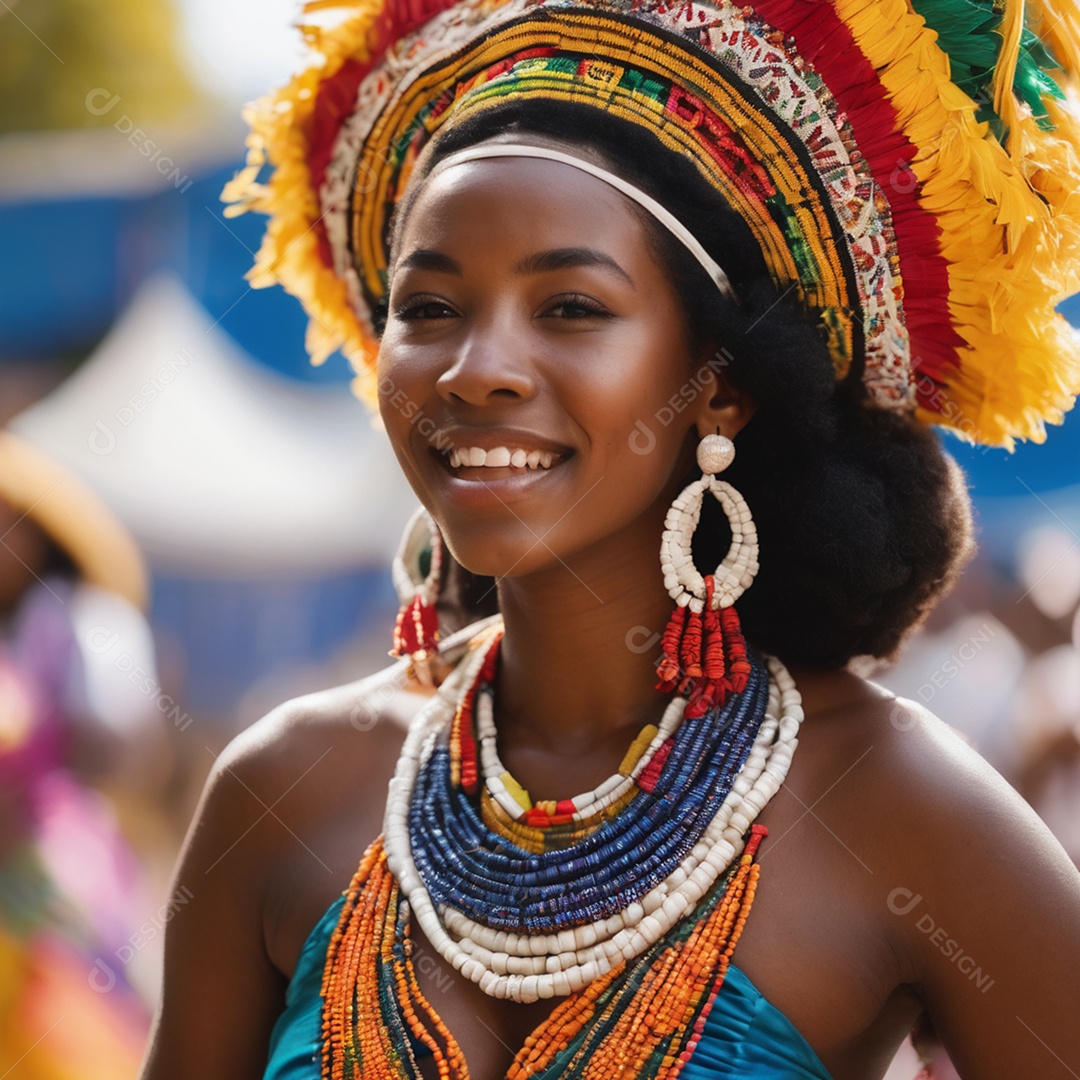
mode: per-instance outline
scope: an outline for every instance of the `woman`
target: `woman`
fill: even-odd
[[[1080,880],[1055,840],[998,775],[929,714],[845,669],[858,656],[890,657],[952,582],[970,552],[970,515],[959,476],[922,420],[968,426],[987,443],[1033,435],[1077,390],[1077,352],[1049,311],[1062,281],[1076,280],[1066,149],[1077,127],[1050,99],[1049,57],[1007,10],[999,77],[1034,87],[1034,115],[1003,91],[989,120],[1011,126],[1015,158],[974,121],[977,103],[954,86],[933,30],[901,5],[771,4],[751,8],[507,3],[363,10],[331,32],[310,34],[327,58],[259,113],[251,170],[231,193],[275,214],[261,264],[308,303],[315,355],[344,342],[433,527],[416,518],[397,569],[404,603],[394,642],[408,665],[283,706],[234,742],[211,778],[178,871],[195,900],[169,926],[163,1000],[144,1076],[830,1077],[876,1077],[924,1011],[967,1078],[1075,1075],[1080,1041],[1071,1020],[1080,952]],[[1060,168],[1027,169],[1020,133]],[[973,285],[988,264],[1005,276],[995,299]],[[254,184],[264,146],[278,167],[269,188]],[[436,614],[465,629],[435,641]],[[974,68],[969,89],[995,88]],[[1056,135],[1038,128],[1044,103]]]

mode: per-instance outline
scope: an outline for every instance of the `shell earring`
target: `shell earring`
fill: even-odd
[[[392,564],[393,583],[401,604],[394,630],[391,657],[409,656],[414,675],[425,686],[435,686],[431,663],[437,655],[439,635],[436,605],[440,588],[443,546],[438,527],[424,508],[420,506],[409,521]]]
[[[759,566],[756,529],[744,498],[732,485],[716,477],[734,461],[734,442],[718,433],[705,436],[698,445],[697,462],[704,475],[684,488],[668,511],[661,546],[661,563],[666,588],[676,605],[662,637],[662,658],[658,668],[657,690],[686,694],[689,699],[684,714],[687,718],[699,718],[723,703],[729,693],[739,693],[745,688],[750,670],[744,639],[734,604],[753,580]],[[712,574],[702,576],[694,564],[691,552],[692,537],[698,524],[705,492],[710,490],[725,512],[733,535],[728,554]]]

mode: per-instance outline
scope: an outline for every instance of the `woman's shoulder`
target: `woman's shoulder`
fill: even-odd
[[[366,846],[381,832],[386,793],[410,719],[429,698],[397,664],[356,682],[308,694],[283,703],[233,739],[215,763],[204,794],[206,824],[236,847],[225,859],[238,871],[238,887],[258,894],[266,951],[277,969],[288,977],[308,931],[351,880]]]
[[[411,718],[428,698],[427,692],[410,677],[401,664],[393,664],[364,678],[290,699],[281,704],[235,736],[222,755],[222,760],[256,774],[270,776],[279,766],[291,771],[296,754],[333,745],[363,745],[372,750],[381,743],[400,742]]]
[[[798,678],[807,714],[788,776],[760,817],[770,832],[761,850],[761,885],[737,955],[755,984],[797,1025],[838,1076],[866,1072],[860,1055],[869,1045],[884,1053],[898,1042],[924,1006],[958,1061],[964,1058],[971,1076],[1026,1075],[1019,1064],[1023,1029],[1018,1016],[1072,1050],[1065,1019],[1055,1005],[1080,961],[1080,877],[1048,829],[1000,775],[964,739],[928,710],[854,674]],[[1026,920],[1037,901],[1040,918]],[[1032,963],[1032,945],[1040,950],[1039,963]]]
[[[806,799],[819,800],[817,812],[827,814],[846,834],[886,859],[891,868],[912,868],[922,875],[936,874],[952,884],[961,863],[987,874],[1004,857],[1043,851],[1053,860],[1063,853],[1045,825],[1012,786],[960,733],[918,702],[899,697],[873,681],[846,674],[852,690],[834,706],[808,712],[795,762],[805,752],[805,771],[792,770],[792,778],[804,782]]]
[[[1073,1021],[1080,955],[1080,874],[1049,829],[1016,791],[964,738],[919,704],[898,698],[881,729],[885,755],[870,775],[879,787],[867,801],[878,829],[887,837],[892,861],[877,868],[888,935],[962,1076],[1073,1075],[1080,1064],[1080,1036]]]
[[[941,817],[958,824],[966,813],[981,817],[995,807],[1008,815],[1039,820],[998,771],[958,732],[921,704],[898,696],[876,682],[847,672],[832,672],[816,682],[796,680],[803,693],[806,716],[795,760],[811,790],[851,795],[876,822],[876,813],[886,814],[903,832],[915,835],[928,824],[947,828]]]
[[[1080,875],[1055,836],[1011,784],[962,735],[916,701],[896,698],[873,723],[879,739],[870,749],[864,798],[872,824],[889,838],[894,866],[911,880],[899,881],[886,898],[890,909],[900,906],[903,891],[938,897],[939,917],[923,919],[914,939],[921,942],[931,921],[943,924],[946,914],[974,928],[1007,919],[1014,922],[1037,894],[1044,913],[1065,907],[1080,916]]]
[[[163,1001],[144,1071],[145,1077],[255,1075],[263,1068],[270,1031],[281,1009],[283,989],[311,929],[348,884],[368,843],[380,832],[385,794],[408,718],[425,700],[395,666],[363,680],[284,703],[232,740],[215,761],[184,844],[174,884],[177,893],[191,898],[167,927]],[[227,980],[211,978],[213,971],[228,971]]]
[[[897,696],[869,681],[867,698],[836,720],[835,744],[859,752],[852,762],[837,752],[831,767],[838,787],[844,785],[849,765],[851,786],[865,812],[866,826],[881,831],[895,842],[889,847],[897,863],[913,862],[924,868],[944,863],[957,866],[952,844],[964,842],[973,857],[998,855],[1017,846],[1054,844],[1050,833],[1029,805],[968,739],[920,703]]]
[[[389,781],[410,722],[436,691],[418,682],[406,660],[400,660],[359,680],[289,699],[236,736],[215,764],[215,775],[232,774],[273,796],[283,785],[303,784],[310,772],[320,787],[345,785],[362,797],[373,791],[373,782],[384,777]],[[470,647],[475,633],[482,632],[492,619],[478,621],[445,638],[440,647],[440,676],[447,677]],[[380,817],[386,784],[376,791]]]

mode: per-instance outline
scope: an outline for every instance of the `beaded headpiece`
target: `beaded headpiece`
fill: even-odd
[[[512,97],[543,97],[594,107],[649,129],[663,146],[690,158],[720,197],[748,222],[778,288],[795,293],[819,321],[839,379],[861,379],[874,406],[908,412],[986,445],[1011,446],[1014,438],[1045,439],[1044,422],[1059,423],[1080,389],[1080,337],[1053,308],[1080,287],[1080,115],[1071,96],[1080,62],[1080,7],[1068,0],[986,0],[758,0],[751,6],[698,0],[344,0],[345,19],[332,29],[305,28],[322,61],[252,107],[248,165],[225,191],[235,213],[254,208],[272,216],[251,282],[257,286],[280,283],[303,301],[311,317],[307,344],[315,363],[343,347],[357,373],[356,392],[373,401],[377,344],[371,313],[388,290],[388,219],[421,150],[443,126]],[[267,161],[275,168],[267,182],[258,179]],[[309,12],[332,5],[312,0]]]

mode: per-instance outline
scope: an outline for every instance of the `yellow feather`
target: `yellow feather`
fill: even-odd
[[[937,403],[942,411],[918,410],[919,419],[942,425],[984,444],[1012,447],[1015,437],[1044,441],[1044,422],[1058,422],[1080,388],[1080,344],[1053,305],[1080,288],[1080,124],[1071,105],[1047,100],[1048,111],[1058,130],[1041,131],[1028,110],[1021,110],[1013,93],[1003,94],[1004,118],[1011,128],[1008,153],[992,137],[988,125],[975,122],[976,104],[951,82],[948,57],[936,44],[936,36],[903,0],[836,0],[836,7],[886,87],[904,133],[919,148],[911,165],[921,184],[920,201],[938,219],[950,283],[949,310],[955,328],[967,344]],[[997,72],[998,86],[1011,86],[1023,23],[1022,0],[1008,0],[1002,30],[1005,40]],[[1075,0],[1059,5],[1075,14]]]
[[[1080,74],[1080,6],[1076,0],[1028,0],[1028,15],[1031,28],[1049,48],[1055,58],[1065,69],[1064,73],[1051,72],[1060,83],[1074,82]]]
[[[1020,104],[1012,89],[1020,50],[1021,35],[1024,27],[1024,0],[1004,0],[1004,11],[998,30],[1003,40],[993,79],[993,108],[1008,129],[1006,144],[1015,162],[1021,153],[1018,136],[1019,132]]]

